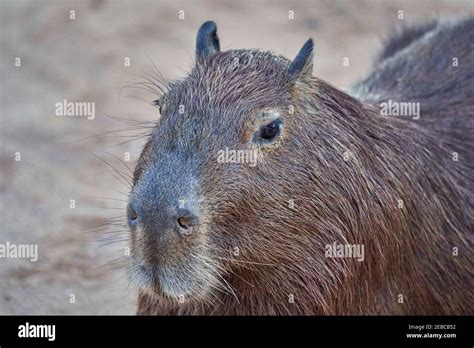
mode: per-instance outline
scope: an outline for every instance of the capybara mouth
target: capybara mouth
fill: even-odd
[[[195,258],[190,257],[175,265],[159,265],[147,263],[134,258],[130,272],[130,279],[138,288],[155,297],[165,297],[178,303],[184,303],[190,301],[197,301],[205,299],[213,286],[213,281],[216,277],[215,274],[216,270],[198,262]]]

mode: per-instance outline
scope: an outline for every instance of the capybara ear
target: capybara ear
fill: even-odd
[[[302,76],[312,76],[312,71],[313,49],[314,45],[312,40],[310,37],[306,42],[301,49],[295,58],[291,63],[288,69],[288,73],[292,78],[296,79]]]
[[[203,60],[210,55],[220,51],[220,47],[219,40],[217,34],[217,27],[214,21],[207,21],[201,25],[198,31],[196,41],[196,58],[199,62]]]

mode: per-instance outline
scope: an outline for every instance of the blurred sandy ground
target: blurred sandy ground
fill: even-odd
[[[35,263],[17,259],[0,259],[0,314],[133,314],[135,304],[135,290],[128,286],[124,269],[112,270],[104,264],[124,254],[125,242],[102,247],[104,234],[91,229],[111,217],[124,215],[125,195],[128,189],[111,175],[109,167],[90,153],[95,153],[125,173],[127,169],[111,155],[122,157],[128,150],[132,155],[132,166],[143,144],[142,139],[122,144],[127,135],[139,134],[140,130],[95,137],[71,144],[69,142],[135,125],[108,118],[104,114],[142,121],[154,121],[157,117],[156,109],[139,99],[153,100],[153,96],[141,90],[125,89],[119,99],[120,88],[137,79],[132,74],[143,75],[153,71],[153,62],[167,79],[180,77],[193,64],[195,31],[204,20],[212,19],[217,22],[222,48],[258,48],[275,51],[292,58],[309,36],[315,39],[315,75],[343,88],[364,75],[383,38],[397,25],[426,20],[434,16],[453,17],[474,13],[473,1],[201,1],[3,1],[1,5],[1,179],[0,184],[1,242],[39,244],[39,260]],[[64,100],[96,103],[96,120],[54,116],[55,104]],[[350,67],[342,67],[343,56],[350,58]],[[22,67],[14,67],[14,57],[21,57]],[[397,20],[397,10],[404,10],[404,21]],[[69,10],[76,10],[76,20],[69,20]],[[14,162],[15,152],[21,152],[22,162]],[[124,67],[125,56],[131,59],[131,67]],[[76,199],[76,209],[69,208],[70,199]],[[295,20],[288,20],[289,10],[294,10]],[[179,20],[179,10],[184,10],[185,20]],[[69,303],[71,293],[75,295],[76,303]],[[119,226],[108,231],[125,230]]]

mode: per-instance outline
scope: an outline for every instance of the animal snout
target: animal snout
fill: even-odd
[[[150,233],[159,238],[165,237],[172,232],[176,233],[180,236],[185,236],[191,234],[199,223],[199,218],[196,207],[192,203],[182,206],[176,202],[175,204],[163,203],[156,205],[153,204],[146,206],[146,202],[135,200],[129,203],[127,211],[127,217],[129,225],[133,230],[140,226],[146,233]]]
[[[179,210],[178,211],[178,217],[176,220],[179,227],[179,229],[183,234],[187,234],[191,232],[194,226],[197,225],[198,221],[198,217],[189,210],[187,209],[181,209]]]

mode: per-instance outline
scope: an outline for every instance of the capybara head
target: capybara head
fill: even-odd
[[[232,50],[221,52],[214,22],[205,22],[197,33],[196,64],[185,79],[171,82],[157,101],[161,115],[139,158],[134,174],[128,209],[132,251],[131,279],[140,287],[139,313],[309,314],[404,313],[442,313],[463,307],[453,302],[462,290],[451,291],[446,307],[439,298],[445,284],[456,282],[468,263],[461,256],[453,261],[445,250],[463,242],[462,236],[447,229],[446,221],[450,220],[455,232],[468,224],[466,214],[452,203],[466,200],[456,185],[457,169],[440,161],[445,157],[433,157],[427,147],[437,151],[436,139],[423,135],[418,125],[394,119],[380,121],[376,109],[312,76],[313,40],[308,40],[293,60],[258,50]],[[359,258],[327,256],[328,247],[334,244],[365,247]],[[401,307],[397,301],[401,295],[414,299]],[[426,192],[436,192],[439,198],[431,202]],[[456,268],[456,272],[439,272],[447,265]],[[444,168],[443,175],[433,175],[433,168]],[[428,274],[436,274],[434,281]]]
[[[311,76],[313,42],[309,39],[293,62],[271,53],[254,50],[234,50],[220,52],[215,23],[207,21],[198,31],[196,49],[196,65],[186,79],[171,83],[168,92],[156,101],[160,108],[161,117],[142,153],[134,174],[134,186],[131,194],[128,215],[131,228],[134,277],[142,287],[173,297],[205,298],[214,291],[226,290],[226,277],[234,269],[246,264],[231,261],[233,253],[242,254],[242,262],[262,262],[262,253],[269,253],[268,259],[279,260],[278,254],[287,254],[294,238],[298,238],[298,233],[286,232],[292,238],[283,240],[278,231],[291,228],[297,218],[291,210],[290,200],[304,194],[308,163],[301,157],[308,149],[303,148],[312,137],[313,121],[309,122],[299,115],[296,84]]]

